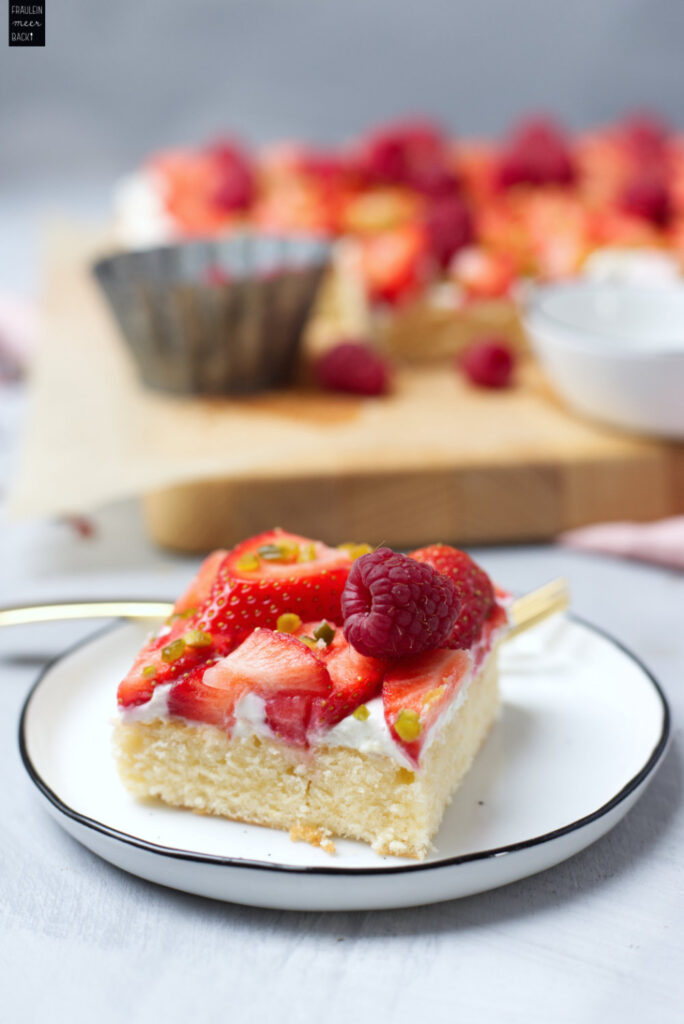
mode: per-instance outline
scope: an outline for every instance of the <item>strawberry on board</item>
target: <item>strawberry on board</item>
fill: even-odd
[[[451,648],[468,648],[479,638],[484,623],[494,607],[495,601],[493,586],[488,576],[473,560],[466,552],[441,544],[435,544],[412,552],[410,556],[420,562],[429,564],[438,572],[449,577],[457,588],[461,601],[461,610],[455,624],[447,645]]]
[[[303,620],[327,618],[334,621],[341,619],[340,599],[352,562],[349,551],[327,546],[320,542],[277,529],[253,537],[237,546],[225,556],[220,566],[208,600],[193,623],[199,629],[211,635],[231,636],[237,642],[257,627],[275,628],[279,616],[284,613],[295,613]]]
[[[452,700],[470,665],[470,660],[466,651],[442,649],[399,660],[387,671],[382,687],[383,708],[385,719],[394,739],[401,745],[413,762],[417,764],[425,736],[447,704]]]
[[[313,732],[331,728],[362,705],[380,694],[382,680],[389,663],[382,659],[364,656],[354,649],[345,639],[342,628],[323,621],[303,624],[297,632],[298,636],[318,641],[312,651],[324,664],[328,672],[332,688],[328,694],[314,700],[310,725]]]
[[[330,680],[325,666],[305,644],[292,635],[259,628],[229,655],[208,668],[204,673],[192,672],[176,683],[170,691],[168,704],[169,714],[230,729],[234,722],[236,702],[247,692],[254,692],[264,700],[266,721],[277,737],[293,742],[305,743],[313,697],[324,697],[330,690]]]

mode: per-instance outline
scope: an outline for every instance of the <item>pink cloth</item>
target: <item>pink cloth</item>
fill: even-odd
[[[36,341],[37,325],[37,315],[33,305],[20,297],[0,292],[0,379],[20,377],[26,369]]]
[[[585,551],[615,555],[684,570],[684,515],[645,524],[630,522],[619,522],[600,524],[579,529],[562,534],[558,542],[565,546]]]

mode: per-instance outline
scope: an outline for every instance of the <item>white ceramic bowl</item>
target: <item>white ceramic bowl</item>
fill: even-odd
[[[537,356],[560,395],[580,413],[631,431],[684,440],[684,284],[671,284],[650,288],[628,284],[598,283],[579,281],[536,287],[526,300],[523,316],[525,327]]]

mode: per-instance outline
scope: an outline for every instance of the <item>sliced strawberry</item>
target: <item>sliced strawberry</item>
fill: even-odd
[[[284,694],[296,694],[323,695],[330,691],[330,683],[328,674],[323,664],[308,647],[292,634],[277,632],[265,628],[255,630],[244,642],[229,655],[217,662],[207,674],[205,684],[215,688],[244,692],[250,690],[263,695]]]
[[[189,670],[204,664],[217,653],[217,645],[210,643],[195,647],[186,643],[183,638],[189,635],[189,624],[187,619],[179,618],[165,627],[142,648],[129,672],[119,686],[117,698],[120,706],[127,707],[139,705],[148,702],[156,686],[173,681]],[[190,633],[190,639],[195,640],[194,636]]]
[[[237,546],[225,557],[220,567],[208,601],[198,618],[196,627],[213,635],[234,636],[238,641],[258,626],[274,628],[280,615],[287,612],[296,613],[304,620],[326,618],[338,621],[341,614],[340,599],[352,562],[349,551],[331,548],[320,542],[279,530],[274,530],[254,537]]]
[[[393,230],[380,232],[362,240],[361,257],[361,272],[370,297],[373,301],[397,304],[409,298],[421,289],[427,277],[427,242],[424,230],[418,225],[408,225]]]
[[[219,549],[210,554],[202,563],[196,575],[185,592],[176,602],[174,606],[174,614],[181,614],[190,611],[196,611],[209,598],[220,567],[228,551]]]
[[[237,700],[247,692],[255,692],[266,700],[266,720],[277,736],[290,742],[305,743],[313,698],[325,696],[330,690],[330,681],[326,668],[307,646],[292,635],[258,628],[233,652],[210,667],[201,678],[194,672],[174,685],[169,696],[169,713],[230,729],[234,721],[234,711]]]
[[[363,656],[345,640],[342,628],[331,624],[335,629],[334,638],[329,645],[316,647],[312,652],[325,664],[332,686],[331,692],[323,697],[314,699],[310,725],[312,732],[320,732],[331,728],[361,705],[379,695],[382,681],[390,663],[382,659]],[[321,622],[304,623],[298,632],[299,636],[314,637]]]
[[[278,694],[273,697],[267,699],[265,703],[265,717],[267,723],[277,738],[296,745],[306,745],[313,703],[312,698],[307,695]]]
[[[440,573],[450,578],[457,588],[462,603],[460,612],[448,643],[449,648],[468,648],[479,638],[484,623],[494,607],[495,599],[491,581],[485,572],[464,552],[446,545],[437,544],[411,552],[411,557],[420,562],[427,563]]]
[[[430,727],[454,697],[471,663],[467,652],[459,650],[437,650],[420,655],[398,660],[387,673],[382,688],[382,696],[385,719],[395,741],[401,745],[413,763],[417,764],[425,737]]]
[[[458,252],[451,266],[452,276],[462,288],[466,296],[473,299],[483,299],[496,298],[506,295],[510,290],[515,280],[515,272],[512,259],[507,254],[488,250],[477,246],[470,246]]]

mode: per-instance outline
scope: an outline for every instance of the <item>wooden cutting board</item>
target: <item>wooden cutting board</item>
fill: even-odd
[[[137,381],[134,366],[88,272],[88,262],[103,245],[100,236],[62,223],[50,231],[45,259],[44,334],[32,375],[32,393],[24,449],[10,502],[14,515],[43,515],[84,511],[120,497],[140,495],[150,536],[161,545],[181,551],[203,552],[277,525],[335,543],[351,540],[411,547],[438,540],[467,544],[548,538],[566,529],[601,520],[646,520],[684,511],[684,446],[633,438],[576,417],[558,402],[529,356],[523,356],[515,387],[502,393],[470,388],[449,362],[406,365],[398,370],[392,396],[366,400],[302,389],[232,400],[175,399],[144,391]]]
[[[505,392],[488,392],[467,386],[449,365],[407,368],[399,373],[393,397],[369,402],[301,393],[243,401],[244,443],[249,446],[251,416],[272,421],[273,464],[267,469],[170,486],[145,496],[144,509],[148,529],[158,544],[192,552],[229,544],[275,524],[334,542],[344,539],[403,546],[419,545],[439,539],[464,544],[541,539],[584,524],[605,520],[646,520],[684,511],[684,447],[627,437],[577,418],[560,406],[531,360],[521,367],[515,388]],[[309,453],[287,451],[287,427],[303,420],[315,431]]]

